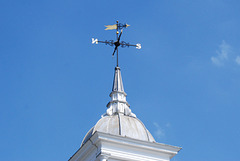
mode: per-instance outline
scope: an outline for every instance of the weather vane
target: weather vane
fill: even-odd
[[[112,40],[98,41],[100,40],[92,38],[92,44],[104,43],[104,44],[112,46],[115,46],[112,56],[114,56],[114,55],[117,50],[117,67],[118,65],[118,47],[120,46],[124,48],[125,47],[134,46],[138,49],[141,49],[141,44],[137,43],[139,44],[133,45],[129,43],[127,43],[123,41],[120,42],[120,40],[123,30],[123,28],[126,28],[130,26],[131,25],[118,23],[118,21],[116,21],[116,24],[112,25],[108,25],[104,26],[107,28],[104,30],[112,30],[116,29],[117,30],[116,33],[116,39],[117,37],[116,41]],[[121,31],[121,32],[119,36],[118,37],[119,31],[120,29]]]

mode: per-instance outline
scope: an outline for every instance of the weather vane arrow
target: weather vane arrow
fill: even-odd
[[[97,39],[92,38],[92,44],[104,43],[104,44],[112,46],[115,46],[112,56],[114,56],[114,55],[117,50],[117,67],[118,65],[118,47],[120,46],[124,48],[125,47],[133,46],[137,48],[137,49],[141,49],[141,44],[137,43],[139,44],[133,45],[129,43],[127,43],[123,41],[120,42],[120,38],[121,38],[123,32],[123,28],[126,28],[130,26],[131,25],[126,24],[122,24],[117,22],[117,24],[111,25],[105,25],[106,29],[104,30],[117,30],[116,35],[117,36],[117,40],[115,41],[112,40],[100,41]],[[119,36],[118,37],[119,32],[118,30],[121,30],[121,32]]]
[[[108,30],[119,29],[126,28],[130,26],[131,25],[125,24],[118,23],[118,22],[117,20],[117,24],[111,25],[105,25],[106,29],[104,30]]]

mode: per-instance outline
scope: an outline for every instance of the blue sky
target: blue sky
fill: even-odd
[[[0,160],[9,161],[64,161],[69,159],[80,146],[82,140],[87,132],[100,118],[105,112],[111,90],[116,59],[111,56],[114,48],[102,44],[91,45],[91,37],[101,40],[115,39],[115,31],[104,31],[104,25],[113,25],[117,19],[122,23],[127,23],[132,26],[123,31],[122,40],[135,44],[142,43],[142,49],[138,50],[134,48],[119,48],[119,64],[121,68],[125,91],[128,95],[127,99],[132,110],[154,136],[157,142],[184,147],[172,161],[214,161],[239,160],[240,130],[239,126],[240,118],[240,31],[240,2],[236,0],[183,0],[173,1],[165,0],[145,1],[141,0],[135,1],[110,1],[44,0],[40,1],[24,0],[0,0],[0,111],[0,139]]]

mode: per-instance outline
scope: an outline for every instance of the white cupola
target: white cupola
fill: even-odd
[[[68,161],[141,161],[170,161],[171,158],[176,155],[181,148],[164,144],[156,143],[153,137],[143,124],[130,109],[130,106],[126,100],[127,95],[124,91],[124,89],[120,69],[120,67],[116,66],[115,69],[112,91],[110,94],[111,99],[107,106],[107,111],[97,123],[89,131],[86,135],[83,140],[80,148]]]

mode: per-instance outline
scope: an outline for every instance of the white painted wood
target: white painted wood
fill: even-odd
[[[95,132],[93,136],[70,158],[69,161],[170,161],[170,159],[176,155],[181,148],[164,144],[157,143],[139,140],[134,139],[125,137],[98,132]]]
[[[79,150],[68,160],[71,161],[170,161],[170,159],[176,155],[181,148],[164,144],[156,143],[150,132],[146,128],[142,122],[132,113],[129,105],[126,100],[126,94],[124,91],[121,75],[119,67],[115,67],[115,71],[113,87],[112,91],[110,95],[111,99],[107,106],[108,108],[106,113],[86,135]]]

